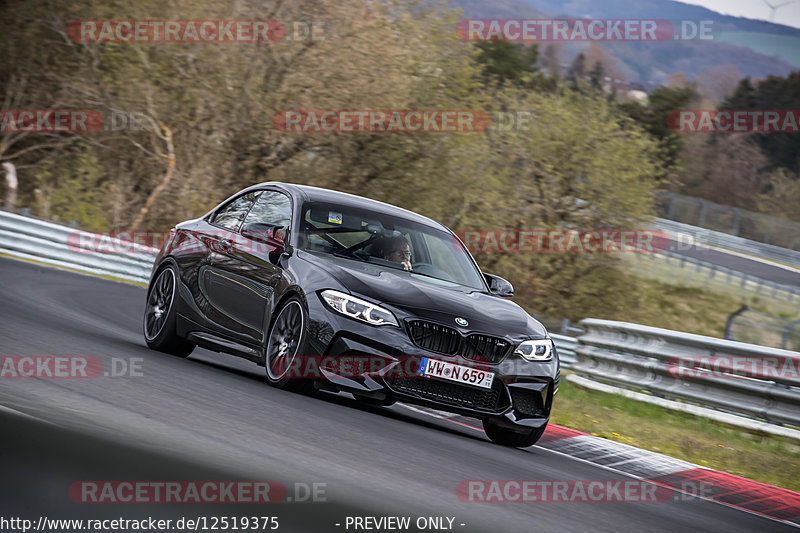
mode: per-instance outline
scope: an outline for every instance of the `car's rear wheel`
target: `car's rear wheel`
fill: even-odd
[[[513,429],[503,425],[499,424],[491,419],[483,420],[483,427],[488,438],[493,442],[500,445],[512,447],[526,447],[531,446],[537,442],[543,434],[546,428],[546,424],[539,428],[532,429],[526,428]]]
[[[178,336],[176,330],[176,322],[177,308],[176,304],[177,284],[177,278],[174,269],[170,264],[161,269],[149,287],[143,321],[144,334],[147,345],[152,349],[178,356],[186,357],[196,348],[194,344]]]
[[[299,298],[292,297],[283,304],[277,313],[270,329],[265,350],[265,361],[267,381],[273,386],[281,389],[307,393],[313,392],[314,376],[300,375],[300,371],[310,371],[307,364],[302,364],[307,336],[306,330],[308,319],[304,306]]]

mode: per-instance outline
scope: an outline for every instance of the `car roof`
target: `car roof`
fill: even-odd
[[[303,202],[321,202],[337,204],[342,206],[369,210],[390,216],[394,216],[422,224],[436,227],[445,231],[451,232],[446,226],[436,221],[412,211],[379,201],[343,192],[311,186],[278,182],[264,182],[247,189],[260,189],[266,187],[272,187],[282,189]]]

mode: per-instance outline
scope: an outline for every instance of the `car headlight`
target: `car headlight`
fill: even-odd
[[[552,359],[553,349],[553,344],[551,339],[542,339],[538,340],[528,340],[523,342],[516,348],[514,353],[519,355],[529,361],[547,361]]]
[[[323,300],[334,310],[350,318],[362,321],[375,326],[390,325],[398,326],[398,322],[392,313],[386,309],[348,294],[333,290],[325,290],[320,293]]]

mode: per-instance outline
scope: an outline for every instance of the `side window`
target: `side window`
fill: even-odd
[[[247,215],[244,224],[259,223],[275,227],[277,233],[281,234],[281,238],[285,238],[291,223],[292,208],[290,199],[284,194],[273,191],[264,191],[255,203],[253,207]]]
[[[255,191],[243,195],[235,199],[217,212],[212,221],[212,224],[223,227],[232,231],[237,231],[241,222],[261,192],[262,191]]]

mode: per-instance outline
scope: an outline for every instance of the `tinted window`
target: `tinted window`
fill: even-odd
[[[272,191],[264,191],[255,203],[245,219],[245,224],[256,223],[261,223],[276,227],[285,235],[290,225],[292,208],[290,199],[285,195],[281,193]]]
[[[255,191],[243,195],[237,198],[219,210],[212,221],[213,224],[226,228],[233,231],[238,230],[239,226],[261,191]]]
[[[456,237],[435,227],[377,212],[323,203],[308,203],[303,206],[303,226],[298,241],[300,247],[309,251],[333,254],[349,259],[370,263],[381,267],[407,271],[409,275],[420,275],[427,279],[435,279],[480,290],[486,289],[483,277],[472,261],[468,252]],[[394,250],[410,252],[410,257],[402,257],[391,254]],[[412,264],[409,271],[403,263],[404,259]]]

